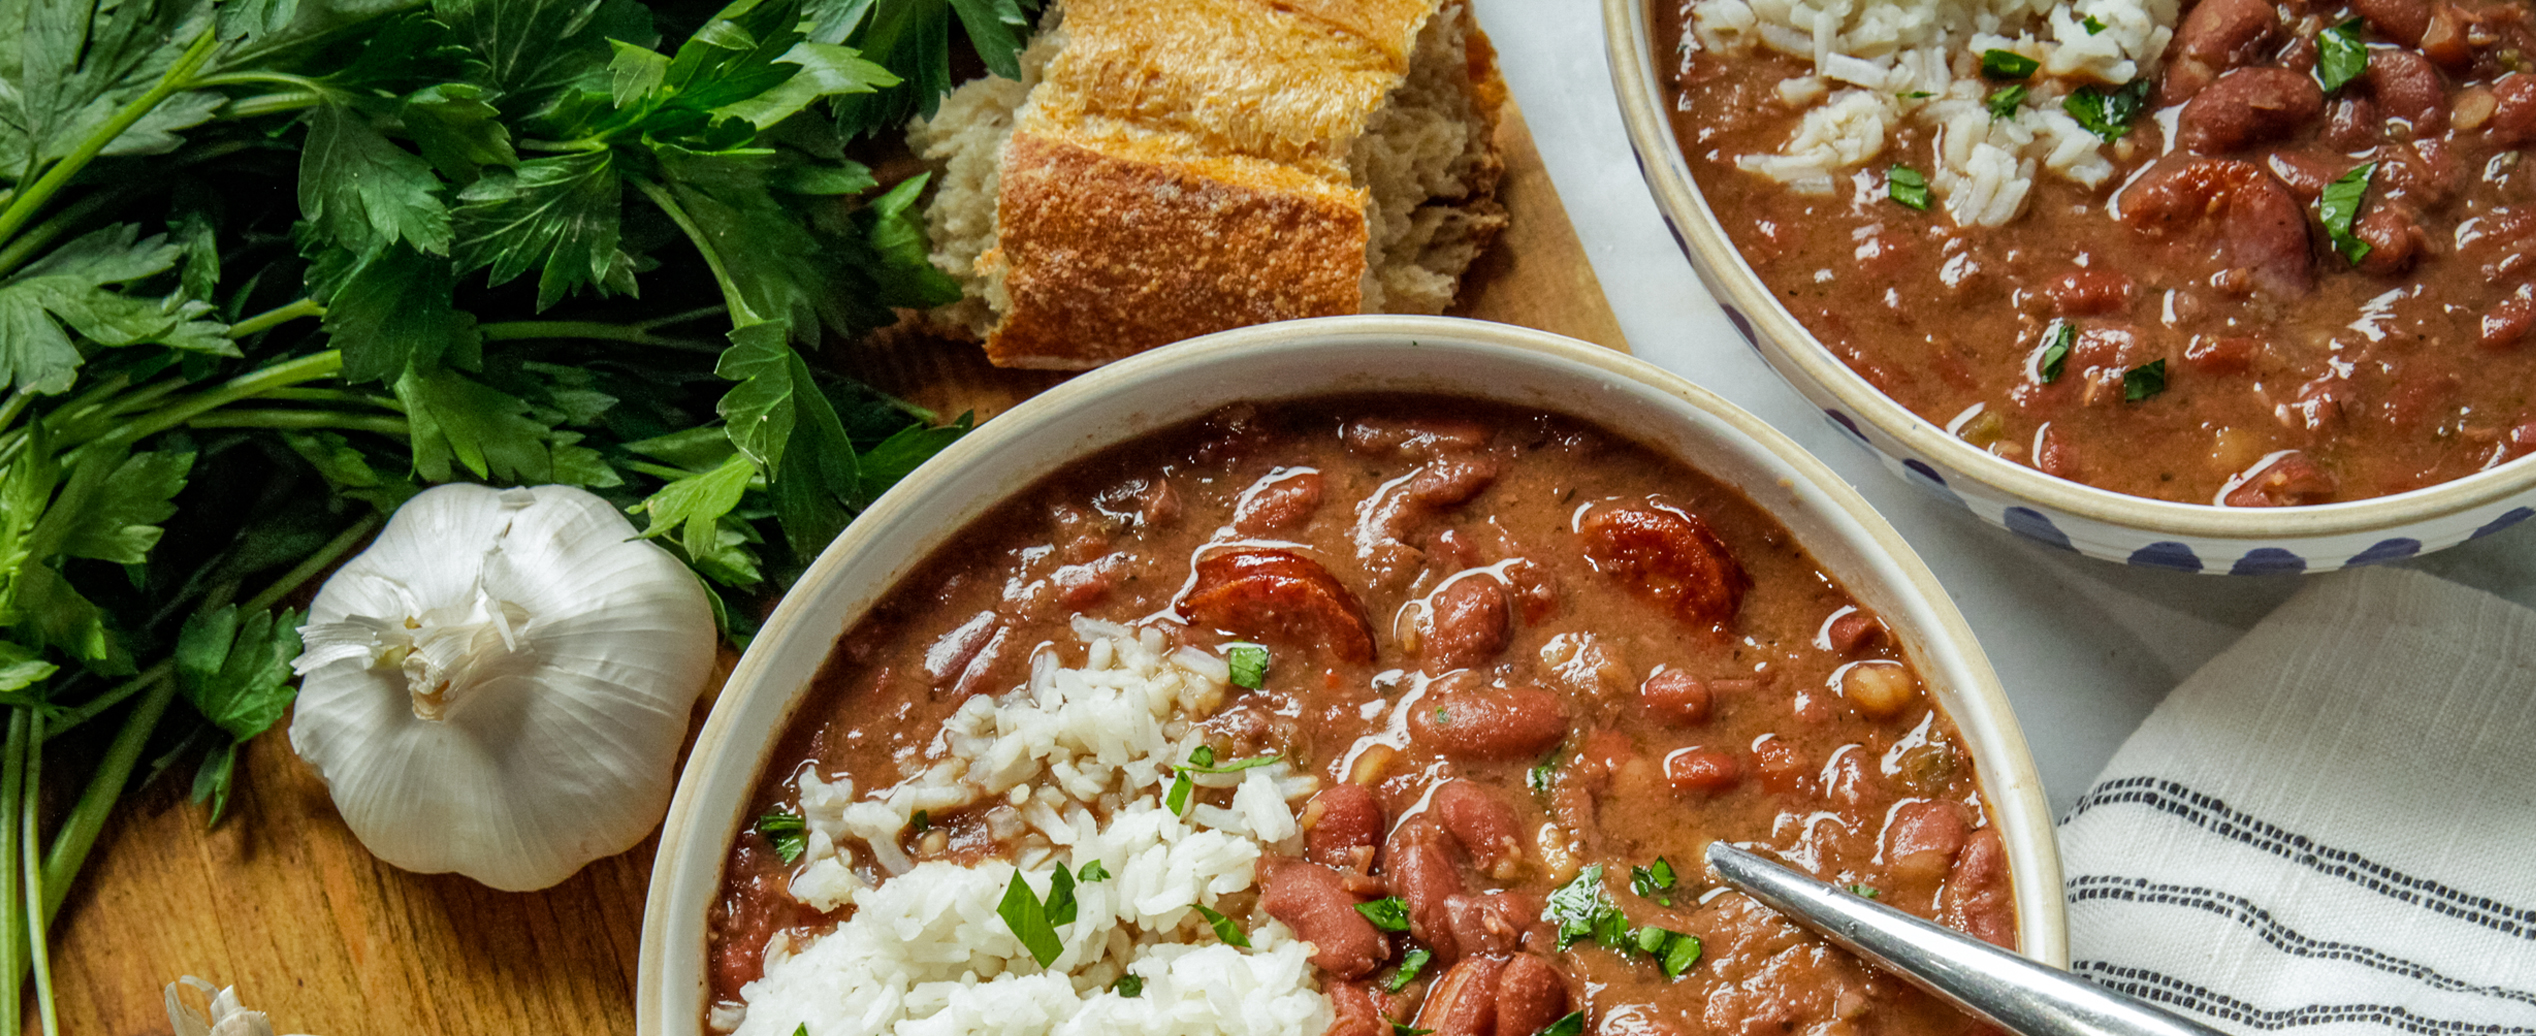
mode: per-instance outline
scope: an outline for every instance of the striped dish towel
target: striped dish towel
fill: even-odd
[[[2119,751],[2061,825],[2074,971],[2100,984],[2159,1002],[2234,1034],[2536,1036],[2536,612],[2411,570],[2365,569],[2313,578],[2301,592],[2176,689]]]

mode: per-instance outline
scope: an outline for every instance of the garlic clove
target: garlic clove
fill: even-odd
[[[606,501],[569,486],[502,491],[452,484],[421,493],[393,518],[375,545],[332,577],[311,606],[307,653],[296,664],[305,675],[290,735],[294,748],[324,776],[346,821],[372,852],[395,866],[426,873],[456,871],[505,891],[541,888],[560,881],[591,860],[633,847],[666,811],[689,712],[712,668],[716,635],[704,589],[677,559],[646,540]]]

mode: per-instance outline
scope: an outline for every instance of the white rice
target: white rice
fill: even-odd
[[[1775,152],[1737,156],[1737,166],[1805,193],[1830,194],[1844,181],[1880,196],[1883,180],[1845,175],[1873,161],[1922,169],[1949,216],[1963,225],[1999,226],[2022,212],[2038,170],[2094,187],[2113,174],[2103,142],[2062,110],[2063,98],[2085,84],[2110,88],[2153,73],[2178,17],[2179,0],[1696,0],[1688,44],[1731,56],[1764,49],[1812,61],[1813,73],[1780,83],[1778,100],[1802,114],[1793,135]],[[2011,118],[1992,119],[1985,102],[2001,86],[1980,76],[1980,55],[1991,49],[2012,51],[2040,62],[2026,100]],[[1904,126],[1924,127],[1927,154],[1886,154],[1892,134]],[[2084,22],[2092,16],[2102,28],[2091,32]]]
[[[1205,741],[1194,725],[1221,704],[1229,674],[1222,658],[1193,648],[1169,650],[1161,633],[1077,618],[1073,626],[1089,657],[1083,668],[1062,668],[1053,650],[1037,655],[1028,686],[965,702],[905,780],[857,798],[850,780],[828,781],[807,767],[796,779],[809,842],[788,887],[794,897],[821,910],[853,909],[837,929],[797,946],[781,933],[768,945],[763,977],[743,988],[743,1010],[718,1009],[715,1026],[747,1036],[879,1034],[1312,1034],[1326,1029],[1332,1017],[1308,958],[1314,950],[1272,919],[1249,929],[1249,950],[1222,944],[1196,909],[1251,890],[1262,853],[1297,853],[1301,844],[1293,804],[1318,786],[1281,762],[1231,773],[1191,775],[1201,791],[1184,818],[1163,807],[1174,766]],[[997,859],[974,866],[907,859],[898,838],[916,810],[944,812],[980,806],[1034,892],[1044,897],[1058,862],[1075,872],[1097,860],[1111,877],[1077,886],[1078,920],[1057,929],[1064,953],[1041,969],[996,911],[1017,866]],[[1139,997],[1124,997],[1111,988],[1130,972],[1144,982]]]

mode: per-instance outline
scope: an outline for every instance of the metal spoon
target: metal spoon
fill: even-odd
[[[1841,947],[1877,963],[1957,1007],[2022,1036],[2226,1036],[2219,1031],[2178,1016],[2138,998],[2110,991],[1939,925],[1826,884],[1746,850],[1718,841],[1708,846],[1707,862],[1727,883]]]

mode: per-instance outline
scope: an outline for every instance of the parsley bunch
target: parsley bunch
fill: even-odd
[[[43,1023],[53,1025],[44,932],[131,777],[194,762],[194,795],[216,823],[231,792],[239,750],[287,710],[301,615],[279,607],[370,536],[388,511],[428,484],[452,480],[582,485],[625,506],[724,596],[757,604],[781,589],[861,508],[964,430],[832,371],[819,346],[959,294],[927,261],[913,178],[888,186],[848,153],[853,140],[930,109],[949,84],[952,20],[991,69],[1013,74],[1031,21],[1019,0],[740,0],[717,10],[613,0],[34,0],[0,9],[0,27],[25,45],[0,48],[0,714],[0,927],[36,935],[0,940],[0,1036],[15,1033],[27,975]],[[46,778],[85,783],[48,839],[34,818]],[[747,612],[723,608],[726,631],[745,640]]]

